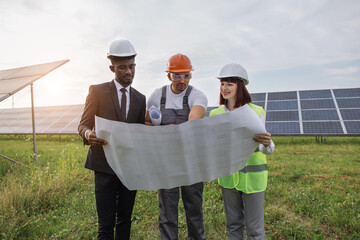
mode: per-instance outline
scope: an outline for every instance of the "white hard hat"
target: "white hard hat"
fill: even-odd
[[[108,59],[110,56],[119,57],[127,57],[134,56],[137,54],[133,46],[130,42],[130,41],[123,39],[117,39],[119,40],[114,40],[110,45],[108,55],[107,53]]]
[[[240,64],[233,63],[225,65],[222,69],[221,69],[218,77],[216,78],[222,79],[220,78],[237,77],[244,81],[245,86],[246,85],[249,83],[248,76],[248,75],[246,71]]]

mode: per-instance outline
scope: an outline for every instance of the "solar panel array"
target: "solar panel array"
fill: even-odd
[[[251,94],[253,103],[262,106],[266,112],[266,127],[267,131],[274,135],[316,135],[320,136],[327,135],[360,135],[360,88],[353,88],[351,89],[335,89],[313,90],[300,91],[278,92],[261,93]]]
[[[68,105],[66,106],[36,107],[35,110],[35,128],[37,134],[77,134],[77,128],[85,105]],[[32,134],[32,123],[31,108],[16,108],[12,109],[0,109],[0,134]]]
[[[332,89],[282,92],[255,93],[251,94],[253,103],[262,106],[266,112],[266,129],[273,135],[312,135],[317,136],[340,135],[360,135],[360,88],[353,88],[351,89]],[[35,108],[35,112],[36,134],[77,134],[77,126],[79,124],[84,105],[70,105],[64,106],[39,107]],[[32,134],[31,108],[16,108],[14,109],[0,109],[0,134]],[[208,116],[209,112],[216,107],[208,107],[206,115]]]

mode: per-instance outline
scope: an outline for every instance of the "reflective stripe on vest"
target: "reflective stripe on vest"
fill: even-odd
[[[252,165],[246,166],[242,169],[240,171],[244,173],[253,172],[258,172],[268,170],[267,165],[268,164],[262,164],[260,165]]]
[[[219,178],[218,181],[221,186],[227,188],[235,188],[238,190],[249,194],[250,193],[260,192],[265,190],[267,186],[267,181],[268,173],[266,161],[266,155],[264,154],[257,148],[252,155],[244,168],[240,170],[232,175],[224,177]],[[255,105],[251,103],[248,103],[249,107],[259,116],[262,114],[265,118],[265,112],[262,107]],[[209,116],[220,115],[218,114],[227,113],[223,106],[218,107],[220,108],[215,109],[210,112]]]

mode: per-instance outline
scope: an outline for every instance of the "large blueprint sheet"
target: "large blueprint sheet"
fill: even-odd
[[[103,146],[108,163],[115,172],[123,184],[130,190],[147,190],[164,189],[191,184],[203,181],[210,181],[220,177],[230,175],[243,168],[253,152],[259,146],[252,139],[256,133],[266,133],[263,123],[249,106],[245,105],[231,112],[211,117],[189,121],[179,125],[157,126],[148,126],[140,124],[129,124],[96,117],[96,131],[97,137],[107,140],[108,144]]]

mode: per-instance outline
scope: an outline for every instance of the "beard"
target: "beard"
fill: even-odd
[[[185,90],[187,86],[187,85],[183,83],[180,83],[176,84],[176,90],[181,92]]]
[[[127,75],[125,76],[124,76],[120,78],[117,77],[116,80],[118,82],[123,86],[126,87],[130,85],[131,84],[132,84],[134,76],[132,75]]]

